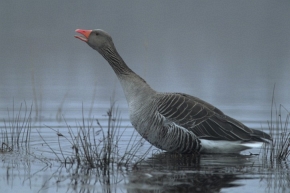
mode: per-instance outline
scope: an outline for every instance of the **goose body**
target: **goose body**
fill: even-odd
[[[161,93],[154,90],[138,75],[129,68],[118,53],[112,40],[111,36],[102,30],[86,30],[78,29],[75,31],[83,35],[75,37],[85,42],[91,47],[100,53],[108,62],[115,72],[121,84],[128,103],[131,123],[141,136],[153,145],[168,152],[181,153],[194,153],[198,152],[209,153],[236,153],[249,148],[258,147],[271,140],[270,135],[261,131],[249,128],[238,121],[226,115],[220,110],[212,105],[196,97],[181,93]]]

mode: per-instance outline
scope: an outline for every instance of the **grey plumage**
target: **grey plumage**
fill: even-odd
[[[96,50],[106,59],[113,69],[118,77],[123,88],[129,107],[131,123],[141,136],[153,145],[168,152],[187,153],[192,153],[201,151],[206,152],[214,152],[216,148],[221,152],[236,152],[250,147],[243,145],[258,142],[266,142],[272,138],[269,135],[261,131],[248,128],[240,122],[232,118],[225,115],[222,111],[210,104],[196,97],[181,93],[159,93],[154,90],[139,76],[129,68],[118,53],[114,45],[111,37],[105,32],[101,30],[75,30],[86,37],[76,36],[76,37],[88,43],[89,46]],[[215,147],[220,142],[225,142],[233,145],[233,148],[229,147]]]

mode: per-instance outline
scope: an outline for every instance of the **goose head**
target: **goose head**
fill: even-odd
[[[76,35],[74,37],[79,39],[82,41],[86,42],[92,48],[100,53],[102,53],[105,48],[109,47],[114,48],[114,45],[111,36],[106,32],[100,29],[91,30],[77,29],[78,30],[74,30],[82,36]]]

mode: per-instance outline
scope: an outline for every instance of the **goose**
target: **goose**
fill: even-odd
[[[112,39],[108,33],[100,29],[91,30],[77,29],[75,37],[87,43],[90,47],[99,52],[112,68],[117,76],[123,89],[128,105],[131,123],[141,136],[154,146],[167,152],[184,154],[191,153],[236,153],[251,148],[260,147],[264,143],[269,143],[271,140],[271,136],[263,131],[249,128],[240,122],[226,115],[220,110],[209,103],[196,97],[182,93],[165,93],[157,92],[148,85],[146,81],[129,68],[117,51]]]

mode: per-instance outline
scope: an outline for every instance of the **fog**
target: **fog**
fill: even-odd
[[[67,103],[72,100],[82,102],[91,101],[93,96],[96,101],[109,102],[109,98],[115,93],[116,99],[121,103],[125,103],[125,98],[114,72],[104,59],[94,50],[84,43],[73,37],[77,28],[86,29],[102,29],[106,31],[112,36],[117,49],[129,67],[145,79],[156,90],[166,92],[184,92],[201,98],[217,106],[234,106],[238,108],[245,106],[253,108],[270,108],[273,89],[275,84],[275,95],[277,102],[289,107],[290,89],[290,1],[166,1],[51,1],[17,1],[0,1],[0,21],[1,25],[0,36],[1,54],[0,89],[1,109],[7,108],[7,103],[24,100],[28,102],[42,101],[43,106],[51,106],[54,102],[58,104],[65,98]]]

